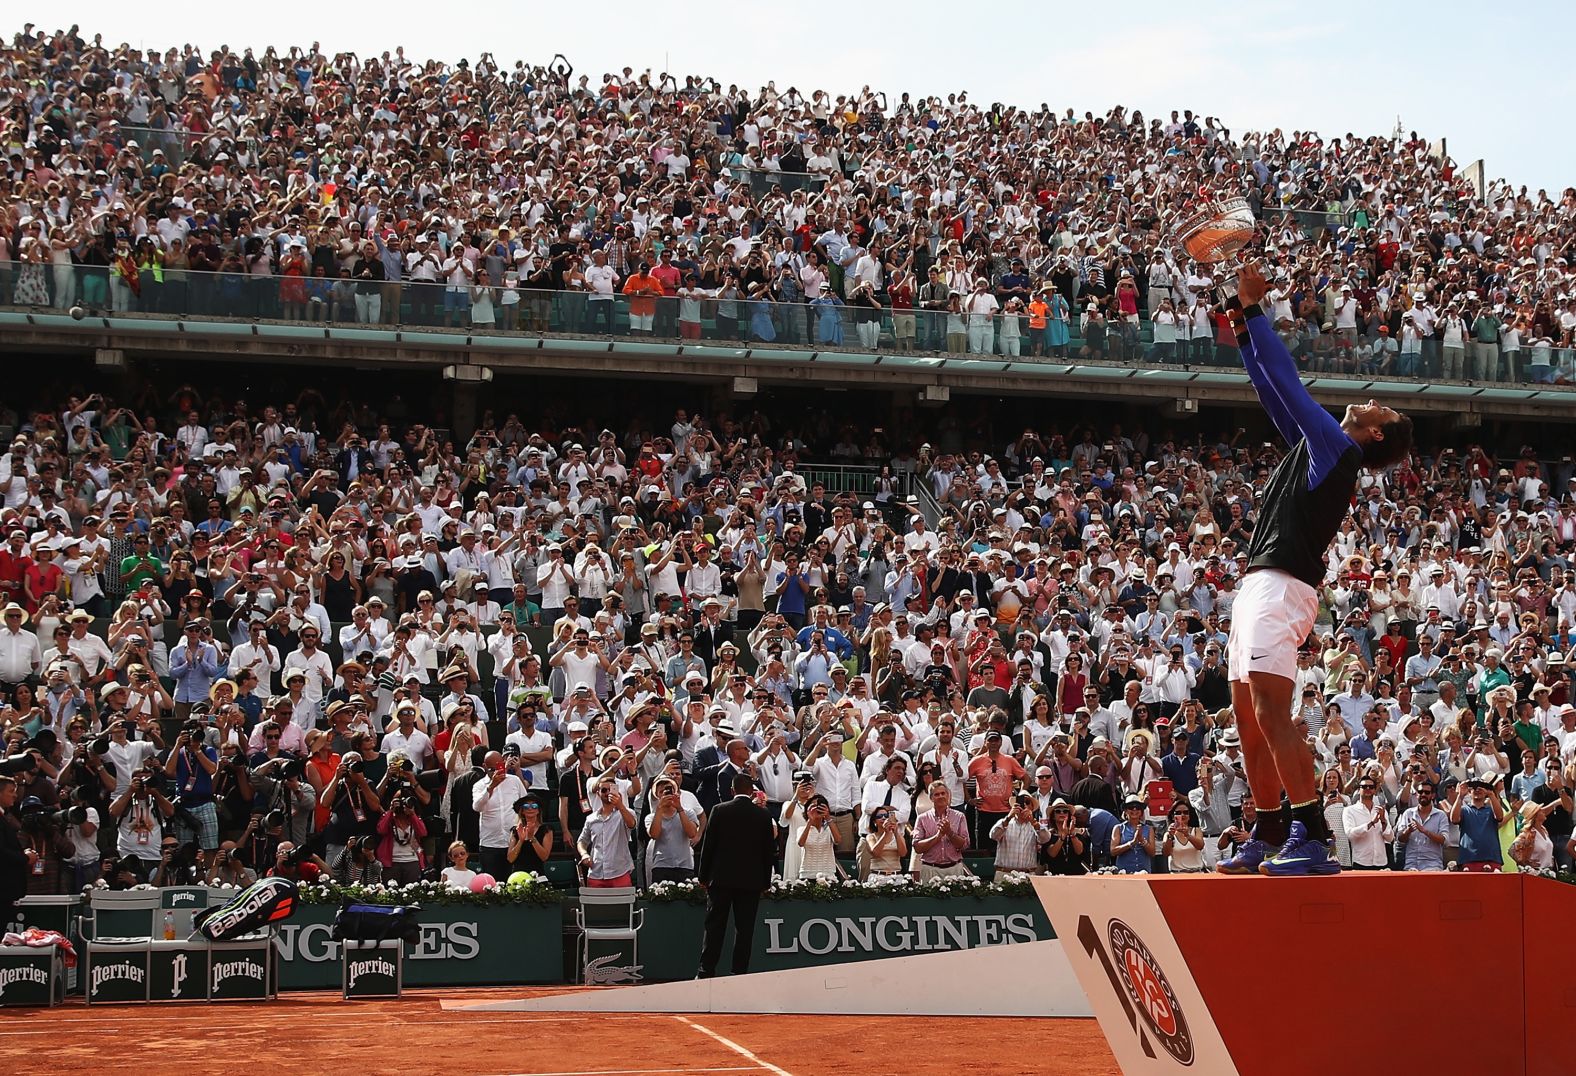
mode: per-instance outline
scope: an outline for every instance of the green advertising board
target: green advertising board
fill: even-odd
[[[156,940],[150,944],[150,972],[149,1000],[155,1002],[207,1001],[210,958],[208,946],[186,944],[185,942]]]
[[[59,1003],[64,997],[66,982],[63,958],[57,948],[33,948],[25,946],[0,946],[0,1006],[46,1006]]]
[[[396,939],[382,942],[345,942],[342,991],[343,997],[369,999],[398,997],[402,988],[402,943]]]
[[[122,945],[96,946],[89,950],[86,959],[86,996],[89,1004],[110,1003],[147,1002],[149,998],[150,940]]]
[[[835,901],[762,900],[753,942],[750,971],[767,971],[1052,939],[1055,934],[1037,899],[992,894],[984,897],[875,896]],[[697,972],[703,935],[704,906],[683,901],[646,903],[638,956],[642,981],[691,979]],[[731,926],[723,948],[723,965],[731,959],[733,935]]]
[[[406,946],[403,983],[406,987],[444,985],[492,985],[559,982],[563,979],[562,913],[559,906],[504,905],[491,907],[458,905],[426,908],[419,913],[421,934],[418,944]],[[281,990],[341,989],[340,944],[330,936],[337,906],[301,903],[293,916],[279,927]]]

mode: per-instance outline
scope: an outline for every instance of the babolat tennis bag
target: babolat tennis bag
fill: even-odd
[[[373,943],[397,939],[413,944],[420,943],[420,927],[416,918],[420,905],[402,906],[385,906],[347,902],[336,915],[331,935],[335,940]]]
[[[194,916],[193,923],[197,932],[214,941],[230,940],[247,934],[263,926],[288,919],[296,908],[297,884],[287,878],[267,877],[242,890],[234,899],[218,907],[207,909]]]

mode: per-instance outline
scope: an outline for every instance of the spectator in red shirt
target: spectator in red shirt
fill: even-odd
[[[1010,811],[1014,781],[1023,778],[1025,771],[1015,758],[1002,752],[1003,736],[999,730],[992,729],[985,735],[985,751],[970,761],[967,772],[975,782],[974,802],[976,809],[976,843],[982,850],[994,852],[994,842],[989,835],[991,828]]]
[[[23,604],[30,614],[37,611],[39,603],[49,594],[57,594],[63,597],[67,596],[64,587],[66,577],[57,560],[58,552],[54,545],[46,539],[37,545],[35,552],[36,560],[30,563],[25,572]]]

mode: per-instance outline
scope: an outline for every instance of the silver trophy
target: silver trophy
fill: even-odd
[[[1219,274],[1216,285],[1224,299],[1236,296],[1235,268],[1241,267],[1236,255],[1253,240],[1257,222],[1248,201],[1240,195],[1208,201],[1175,221],[1170,230],[1195,261],[1215,266]]]

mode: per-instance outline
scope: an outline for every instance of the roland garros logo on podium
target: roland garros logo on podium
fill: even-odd
[[[1151,1034],[1174,1060],[1186,1067],[1195,1060],[1195,1045],[1190,1027],[1169,981],[1148,947],[1129,925],[1118,919],[1109,920],[1106,939],[1101,939],[1097,929],[1088,916],[1080,916],[1078,936],[1086,952],[1099,960],[1121,1003],[1147,1057],[1157,1056],[1150,1042]]]

